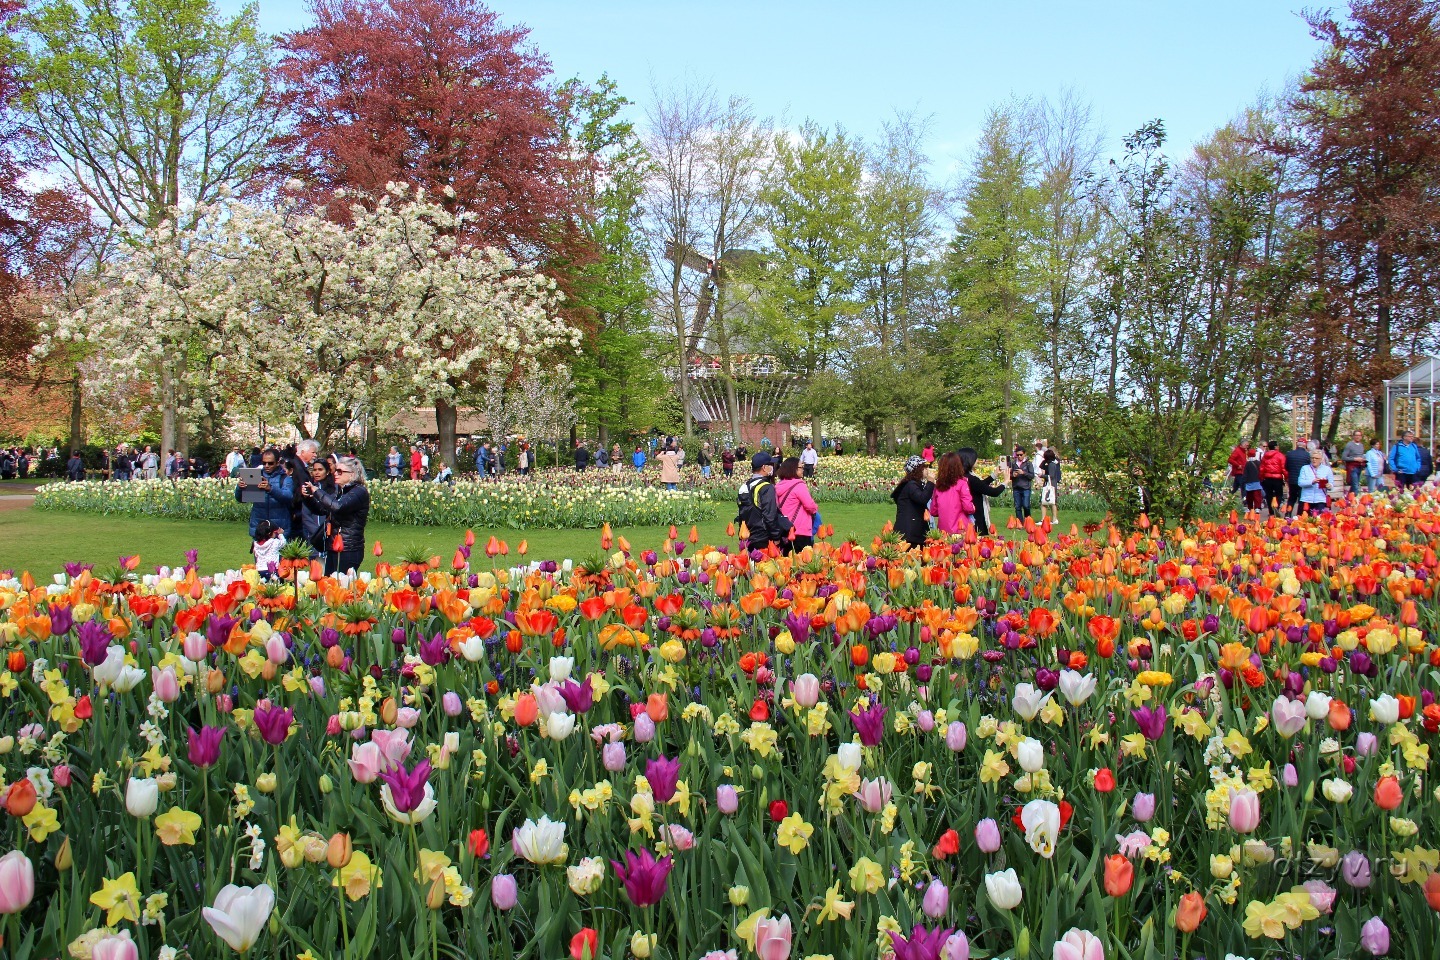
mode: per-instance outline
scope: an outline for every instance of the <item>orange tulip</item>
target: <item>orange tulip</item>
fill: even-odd
[[[1175,919],[1176,928],[1185,933],[1193,933],[1205,918],[1208,912],[1204,897],[1198,892],[1192,891],[1181,897]]]
[[[515,720],[522,727],[535,723],[538,718],[538,704],[534,694],[524,693],[517,698],[515,709]]]
[[[665,694],[659,693],[651,693],[647,699],[645,712],[653,722],[658,723],[662,722],[668,718],[668,700]]]
[[[34,784],[28,779],[21,779],[12,784],[5,794],[4,807],[9,814],[18,818],[28,815],[34,808],[39,800]]]
[[[1341,699],[1336,698],[1331,700],[1328,717],[1329,724],[1335,731],[1345,731],[1351,726],[1351,713],[1349,707]]]
[[[1107,894],[1114,897],[1124,896],[1129,892],[1133,884],[1134,876],[1134,866],[1129,859],[1118,853],[1106,857],[1104,863],[1104,872],[1103,885]]]
[[[1423,888],[1426,901],[1430,908],[1436,912],[1440,912],[1440,873],[1432,873],[1427,879]]]
[[[1374,799],[1377,806],[1386,811],[1392,811],[1399,807],[1403,799],[1403,791],[1396,776],[1383,776],[1378,780],[1374,792]]]

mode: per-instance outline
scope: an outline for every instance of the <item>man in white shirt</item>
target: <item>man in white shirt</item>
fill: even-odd
[[[818,462],[818,453],[814,447],[813,442],[807,442],[799,458],[802,466],[802,473],[805,478],[809,478],[814,476]]]
[[[1048,447],[1048,442],[1044,439],[1037,439],[1034,443],[1034,453],[1031,461],[1037,477],[1042,475],[1042,465],[1045,453]]]
[[[151,446],[145,445],[141,460],[141,466],[143,479],[150,480],[156,479],[158,474],[159,460],[158,454],[153,450]]]

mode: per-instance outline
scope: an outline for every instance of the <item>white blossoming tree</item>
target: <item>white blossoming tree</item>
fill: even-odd
[[[461,246],[455,239],[460,222],[440,205],[397,184],[375,203],[352,206],[344,223],[287,201],[273,209],[260,209],[231,200],[202,211],[188,230],[164,224],[149,233],[111,268],[97,295],[79,311],[51,318],[40,351],[64,342],[85,342],[92,352],[91,374],[114,383],[157,382],[168,364],[181,408],[192,425],[204,414],[220,410],[294,424],[305,435],[325,439],[358,412],[388,400],[435,406],[442,450],[452,459],[456,405],[483,396],[489,370],[529,370],[550,352],[573,350],[580,334],[556,316],[553,283],[495,249]]]

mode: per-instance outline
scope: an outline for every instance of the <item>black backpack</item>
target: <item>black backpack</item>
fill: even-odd
[[[756,493],[762,485],[771,482],[769,478],[761,476],[752,476],[740,488],[737,496],[738,512],[735,521],[737,526],[744,524],[751,533],[751,540],[770,539],[762,512],[759,507]]]

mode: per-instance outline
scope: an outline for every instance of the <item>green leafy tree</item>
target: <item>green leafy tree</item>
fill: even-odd
[[[23,41],[16,53],[28,121],[70,179],[102,215],[122,230],[153,230],[182,206],[205,205],[254,183],[264,170],[281,109],[270,85],[271,43],[257,28],[258,5],[248,4],[235,17],[223,17],[212,0],[44,0],[23,16]],[[192,351],[177,351],[161,369],[162,447],[185,446],[185,434],[177,433],[176,408],[183,400],[174,391]]]
[[[582,162],[575,165],[577,181],[573,186],[579,212],[571,224],[580,242],[574,245],[579,255],[554,265],[567,295],[566,311],[583,333],[580,354],[571,361],[570,372],[577,414],[597,427],[601,443],[609,443],[610,436],[650,427],[666,386],[649,348],[651,323],[646,259],[640,232],[641,202],[650,161],[631,124],[620,117],[628,102],[605,75],[591,87],[572,79],[560,88],[562,139]]]
[[[961,433],[998,435],[1007,451],[1013,442],[1015,422],[1024,405],[1032,351],[1038,333],[1037,310],[1038,271],[1035,238],[1039,228],[1038,195],[1032,182],[1035,160],[1015,110],[1004,108],[990,111],[964,197],[963,208],[949,256],[948,280],[957,313],[942,335],[949,354],[948,377],[956,392],[955,426]]]

